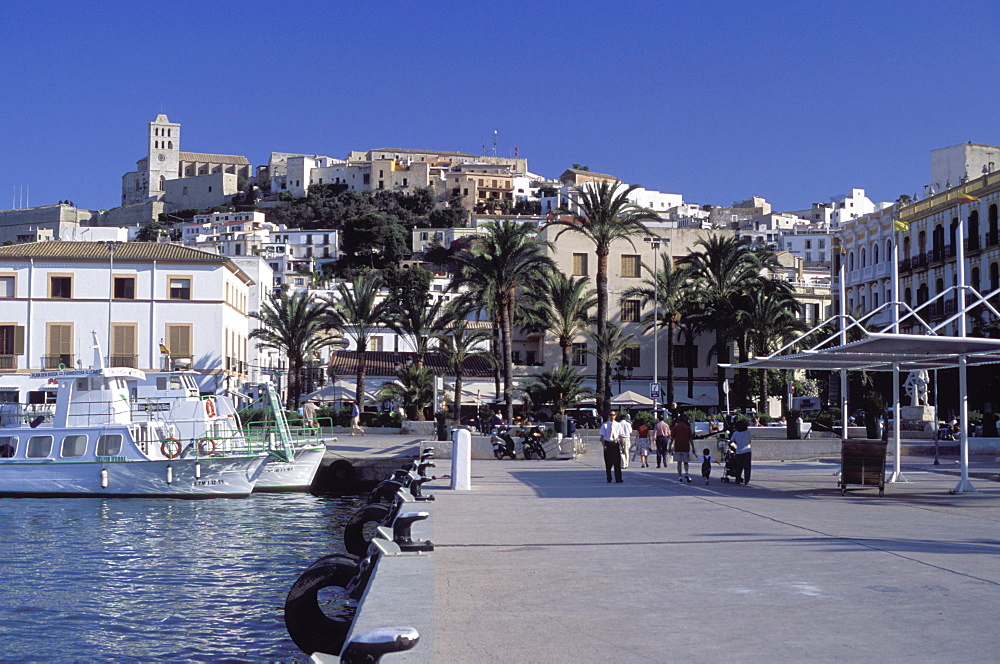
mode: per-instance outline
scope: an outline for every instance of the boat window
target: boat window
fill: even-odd
[[[89,379],[84,377],[76,379],[76,390],[81,392],[90,390]]]
[[[51,454],[53,438],[50,434],[45,436],[34,436],[29,438],[25,455],[29,458],[36,458],[47,457]]]
[[[79,457],[84,455],[86,448],[87,440],[87,436],[83,435],[68,435],[63,439],[62,444],[61,457]]]
[[[183,387],[182,382],[180,377],[176,376],[170,376],[170,382],[169,389],[174,390],[178,390]]]
[[[116,456],[121,453],[122,445],[122,434],[107,434],[100,436],[97,445],[97,456]]]
[[[16,436],[0,436],[0,458],[11,458],[16,454],[18,439]]]

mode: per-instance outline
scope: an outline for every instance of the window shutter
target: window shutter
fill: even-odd
[[[25,351],[25,326],[14,326],[13,353],[15,355],[23,355]]]

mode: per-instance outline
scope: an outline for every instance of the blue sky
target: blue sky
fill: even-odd
[[[349,150],[396,147],[481,152],[497,131],[497,155],[512,155],[516,146],[533,172],[554,178],[574,162],[700,204],[726,205],[758,194],[781,210],[800,209],[860,186],[876,201],[918,192],[929,179],[929,150],[966,141],[1000,144],[997,27],[1000,3],[974,0],[961,3],[901,2],[446,2],[419,2],[78,3],[74,2],[6,3],[0,29],[0,208],[10,207],[17,187],[29,185],[32,206],[70,199],[85,208],[110,208],[120,201],[120,178],[144,155],[146,124],[162,112],[182,125],[182,150],[246,155],[256,166],[274,150],[344,157]]]

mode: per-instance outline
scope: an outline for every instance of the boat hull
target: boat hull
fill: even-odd
[[[296,449],[295,456],[291,461],[287,462],[272,458],[265,466],[255,486],[253,491],[262,492],[305,491],[309,489],[326,452],[325,444]]]
[[[268,460],[263,456],[240,456],[236,457],[181,458],[175,459],[110,462],[96,461],[35,461],[14,460],[0,462],[0,496],[93,497],[166,497],[189,498],[248,497]]]

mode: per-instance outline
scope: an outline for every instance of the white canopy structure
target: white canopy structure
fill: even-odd
[[[840,314],[816,327],[767,357],[720,367],[837,370],[841,371],[841,389],[843,438],[847,437],[847,371],[893,371],[893,413],[900,413],[899,372],[954,368],[959,369],[960,445],[961,478],[952,493],[974,492],[968,473],[968,401],[967,366],[1000,363],[1000,339],[967,337],[967,317],[974,308],[981,307],[1000,319],[1000,313],[988,300],[1000,293],[1000,288],[984,295],[965,283],[964,216],[960,211],[956,233],[956,284],[914,309],[899,298],[899,250],[897,241],[892,242],[892,300],[856,321],[846,313],[844,262],[840,264]],[[955,313],[933,326],[921,318],[920,313],[950,296],[959,304]],[[839,330],[816,343],[807,350],[783,354],[831,322],[839,323]],[[900,470],[900,417],[893,417],[894,471],[890,482],[905,481]],[[891,320],[878,332],[868,332],[863,325],[873,323],[880,314],[890,314]],[[903,322],[922,330],[925,334],[900,334],[899,329]],[[947,326],[957,324],[958,336],[944,336]],[[848,335],[854,329],[863,336],[859,341],[847,342]]]

